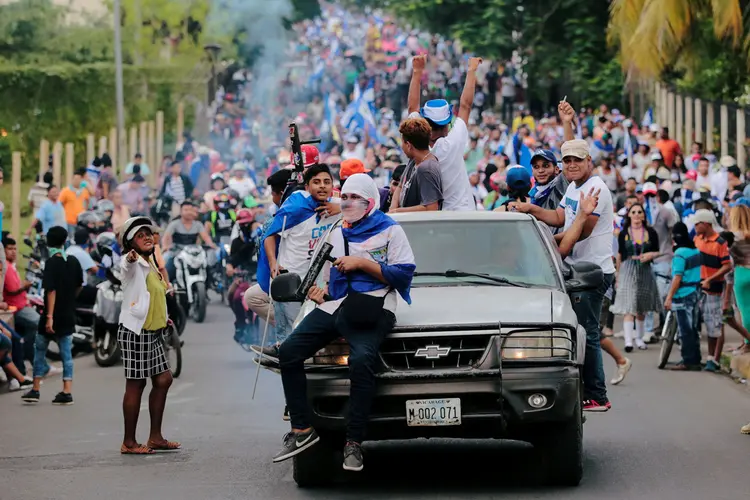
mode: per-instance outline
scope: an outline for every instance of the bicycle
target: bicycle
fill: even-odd
[[[182,363],[181,342],[174,322],[170,319],[167,326],[162,333],[162,339],[172,375],[174,378],[178,378],[182,369]]]
[[[673,311],[669,310],[666,314],[661,334],[661,344],[658,368],[660,369],[664,369],[668,362],[675,342],[679,343],[677,336],[678,329],[676,316]]]

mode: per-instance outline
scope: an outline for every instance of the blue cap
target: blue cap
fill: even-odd
[[[442,126],[450,124],[452,120],[452,108],[446,100],[442,99],[436,99],[434,100],[427,101],[420,111],[421,116],[440,126]]]
[[[506,184],[509,189],[516,191],[529,190],[531,185],[531,175],[525,167],[518,165],[510,168],[506,171]]]
[[[536,159],[541,158],[548,162],[553,163],[551,164],[557,165],[557,159],[554,154],[551,150],[541,149],[537,149],[533,154],[531,161],[532,165]]]
[[[729,204],[730,207],[733,207],[741,205],[745,206],[749,208],[750,208],[750,199],[744,197],[740,197],[734,201]]]

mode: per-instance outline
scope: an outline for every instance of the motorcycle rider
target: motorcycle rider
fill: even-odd
[[[206,220],[205,225],[212,238],[215,243],[219,243],[222,237],[230,237],[233,226],[237,218],[237,214],[232,206],[229,194],[225,191],[221,191],[215,195],[212,201],[215,209],[209,212]]]
[[[255,219],[251,211],[247,209],[241,209],[237,215],[238,236],[232,240],[226,269],[226,273],[229,278],[233,277],[236,270],[240,269],[247,272],[250,277],[255,272],[257,265],[254,260],[257,249],[257,241],[254,237],[254,233],[260,225]],[[235,315],[235,331],[234,340],[241,345],[250,343],[244,340],[250,340],[248,314],[243,302],[243,296],[250,286],[249,280],[234,280],[229,289],[229,303]]]
[[[188,245],[198,244],[199,238],[206,245],[216,250],[217,246],[212,240],[208,232],[200,221],[197,221],[197,209],[191,200],[184,200],[180,206],[180,218],[173,221],[168,225],[161,239],[161,247],[170,282],[174,281],[176,277],[176,268],[173,261],[180,247]]]
[[[222,173],[216,173],[211,175],[211,189],[204,194],[201,207],[201,212],[206,213],[217,209],[214,205],[214,198],[219,192],[223,191],[228,187]]]

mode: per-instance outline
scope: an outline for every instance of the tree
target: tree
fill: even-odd
[[[697,91],[707,98],[734,98],[742,93],[747,82],[747,71],[750,67],[750,25],[746,25],[750,10],[749,2],[738,0],[711,1],[683,0],[668,2],[653,0],[613,0],[608,28],[610,42],[618,49],[623,70],[632,78],[664,78],[692,91]]]
[[[623,82],[619,67],[611,62],[616,51],[608,49],[603,28],[609,19],[608,2],[592,2],[588,0],[539,0],[535,2],[520,0],[386,0],[349,0],[350,4],[374,7],[383,6],[401,21],[408,22],[432,32],[460,39],[464,47],[477,55],[502,62],[510,60],[514,52],[526,60],[525,70],[529,87],[528,101],[537,102],[537,110],[547,110],[566,94],[578,105],[597,105],[602,102],[621,105]]]

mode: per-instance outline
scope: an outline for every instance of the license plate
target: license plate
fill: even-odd
[[[443,399],[406,400],[406,417],[408,426],[444,426],[461,425],[461,407],[459,398]]]

